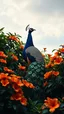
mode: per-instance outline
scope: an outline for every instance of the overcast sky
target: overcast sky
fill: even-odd
[[[58,48],[61,44],[64,44],[64,0],[0,0],[0,28],[3,27],[5,27],[5,32],[10,32],[14,33],[15,32],[21,35],[22,37],[22,41],[26,42],[27,36],[27,31],[26,33],[25,28],[28,24],[31,24],[29,25],[37,30],[32,34],[33,36],[33,40],[34,44],[39,50],[43,50],[44,47],[46,47],[48,52],[51,52],[54,48]]]

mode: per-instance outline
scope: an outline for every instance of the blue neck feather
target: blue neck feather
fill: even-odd
[[[28,35],[28,37],[23,51],[23,56],[26,61],[26,55],[25,51],[28,47],[33,46],[34,46],[33,43],[31,32],[29,32]]]
[[[32,36],[30,32],[29,31],[28,36],[25,46],[24,50],[31,46],[35,46],[33,44]]]

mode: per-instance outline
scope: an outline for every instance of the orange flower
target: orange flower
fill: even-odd
[[[58,50],[62,53],[64,53],[64,47],[62,48],[61,48]]]
[[[54,64],[59,64],[63,61],[62,57],[56,56],[58,57],[54,60]]]
[[[48,85],[48,82],[46,80],[43,85],[44,86]]]
[[[7,86],[9,83],[10,82],[6,79],[2,79],[1,82],[2,86]]]
[[[52,71],[52,73],[54,76],[58,76],[59,75],[59,71]]]
[[[27,87],[31,88],[35,88],[35,86],[31,83],[27,82],[26,80],[22,80],[23,84]]]
[[[3,59],[0,59],[1,64],[2,63],[5,63],[6,65],[7,61]]]
[[[20,76],[18,76],[14,74],[9,75],[12,77],[15,77],[19,79],[22,77]]]
[[[45,53],[46,49],[46,48],[43,48]]]
[[[20,101],[22,105],[26,106],[27,104],[27,99],[24,97],[22,97]]]
[[[12,86],[15,91],[18,92],[22,89],[20,88],[15,82]]]
[[[49,108],[49,110],[52,114],[55,110],[56,109],[60,106],[60,103],[57,98],[51,98],[47,97],[47,100],[44,101],[44,105],[48,108]]]
[[[54,65],[59,64],[63,61],[62,57],[54,55],[53,57],[50,57],[50,61],[55,63],[54,64]]]
[[[29,87],[29,82],[27,82],[27,81],[22,79],[23,84],[27,87]]]
[[[25,70],[27,68],[25,66],[19,65],[18,64],[18,68],[21,70]]]
[[[23,82],[20,80],[18,80],[17,83],[18,86],[24,86]]]
[[[17,83],[19,79],[16,77],[11,77],[9,78],[12,82]]]
[[[51,77],[52,73],[52,71],[48,71],[50,72],[46,72],[44,75],[44,79],[46,79],[50,77]]]
[[[49,59],[51,56],[51,54],[48,54]]]
[[[7,58],[7,54],[6,56],[3,51],[0,51],[0,57]]]
[[[13,94],[10,99],[13,100],[19,101],[17,100],[19,100],[21,104],[26,106],[27,104],[27,99],[22,95],[24,94],[18,93],[14,94]]]
[[[10,38],[8,39],[13,40],[17,42],[21,42],[20,41],[16,36],[13,35],[8,37]]]
[[[29,85],[30,88],[35,88],[35,87],[31,82]]]
[[[54,53],[55,56],[58,56],[59,54],[58,50],[57,52]]]
[[[4,67],[4,71],[11,73],[14,73],[14,71],[6,67]]]
[[[12,56],[13,60],[18,61],[18,57],[16,55],[12,54]]]
[[[22,49],[23,51],[24,47],[23,45],[22,45],[20,45],[20,49]]]
[[[0,79],[8,79],[8,73],[4,74],[6,73],[0,73]]]
[[[50,57],[50,61],[52,62],[58,57],[55,55]]]
[[[12,95],[10,99],[13,100],[21,100],[22,96],[21,93],[16,93]]]
[[[12,74],[9,78],[12,82],[17,84],[19,86],[24,86],[23,82],[20,80],[19,76],[17,76],[17,77],[13,75],[12,77]]]
[[[44,66],[47,68],[49,68],[54,66],[54,64],[50,62]]]

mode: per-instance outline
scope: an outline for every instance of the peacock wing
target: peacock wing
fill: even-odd
[[[44,59],[41,53],[36,47],[32,46],[31,46],[27,48],[26,51],[27,56],[31,62],[37,61],[38,62],[43,62],[44,64]]]

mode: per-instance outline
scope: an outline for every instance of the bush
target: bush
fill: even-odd
[[[14,34],[10,33],[5,34],[3,31],[3,27],[1,30],[0,28],[0,113],[17,113],[15,114],[22,112],[20,113],[24,113],[26,109],[28,102],[28,98],[26,98],[25,92],[22,90],[29,88],[34,88],[34,85],[25,80],[24,79],[28,65],[27,64],[23,59],[22,54],[23,47],[23,43],[24,42],[20,41],[21,37],[19,34],[18,36],[15,32]]]
[[[59,113],[63,114],[64,112],[64,90],[63,92],[64,86],[64,68],[63,70],[64,66],[64,46],[62,45],[60,46],[62,47],[57,50],[56,49],[53,56],[49,54],[48,53],[45,57],[46,65],[45,64],[46,69],[46,73],[44,75],[44,86],[43,84],[45,91],[45,99],[43,99],[42,114],[52,114],[50,113],[57,114],[61,114]]]
[[[61,47],[59,49],[55,50],[53,55],[48,54],[44,54],[45,65],[45,67],[43,63],[34,62],[29,65],[25,62],[22,55],[23,47],[24,43],[21,40],[21,36],[15,33],[13,34],[9,32],[10,33],[5,34],[3,31],[4,28],[3,28],[1,29],[0,30],[0,113],[3,114],[10,113],[19,114],[17,113],[28,114],[64,114],[64,45],[61,45]]]

